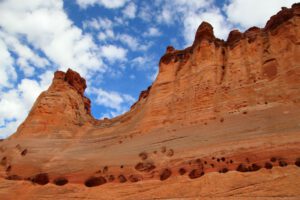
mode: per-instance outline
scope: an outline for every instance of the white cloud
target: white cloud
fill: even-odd
[[[116,61],[122,61],[126,60],[127,50],[121,47],[120,47],[113,45],[103,45],[100,49],[100,53],[102,57],[106,58],[109,62],[114,63]]]
[[[13,82],[17,79],[17,75],[15,70],[13,66],[14,62],[14,61],[8,49],[7,45],[3,42],[1,38],[0,39],[0,80],[0,92],[3,87],[11,87],[13,86]]]
[[[22,44],[16,37],[11,36],[8,34],[0,31],[0,37],[6,44],[8,48],[9,49],[15,53],[17,57],[16,62],[17,66],[23,71],[26,77],[31,76],[33,75],[35,71],[34,67],[41,68],[43,68],[49,65],[49,61],[45,58],[43,58],[38,55],[34,52],[26,45]]]
[[[137,9],[135,4],[132,2],[131,2],[123,9],[122,13],[123,11],[124,16],[131,19],[135,18]]]
[[[162,35],[162,31],[161,33],[158,28],[154,27],[150,27],[144,34],[144,36],[146,36],[153,37]]]
[[[212,4],[213,0],[176,0],[170,1],[164,0],[163,3],[162,8],[157,16],[158,22],[169,24],[174,24],[175,22],[185,18],[186,15],[201,11],[199,10],[205,8],[209,7]]]
[[[157,14],[156,13],[158,23],[164,23],[170,25],[183,26],[182,35],[185,40],[185,45],[189,45],[193,42],[195,33],[198,27],[204,19],[205,20],[212,24],[216,28],[214,30],[217,37],[226,38],[228,28],[226,23],[226,19],[222,15],[220,9],[213,6],[213,0],[176,0],[172,1],[162,0],[161,3],[162,3],[161,8]]]
[[[98,33],[98,40],[103,41],[107,41],[105,40],[111,39],[115,37],[115,35],[112,29],[109,29]]]
[[[115,38],[118,40],[122,43],[129,47],[132,51],[136,51],[140,50],[141,51],[145,51],[149,49],[152,44],[152,42],[145,42],[145,40],[143,44],[141,44],[141,43],[138,39],[130,35],[126,34],[120,34]]]
[[[95,103],[102,106],[112,109],[113,109],[111,112],[103,114],[105,116],[110,117],[114,117],[127,111],[130,105],[131,106],[135,101],[135,99],[131,96],[127,94],[123,94],[113,91],[106,91],[100,88],[92,88],[90,91],[90,93],[96,95],[96,98]]]
[[[297,3],[299,1],[295,0],[262,0],[264,1],[258,0],[230,0],[227,6],[223,7],[228,17],[228,20],[233,23],[237,24],[243,27],[244,28],[249,28],[253,26],[255,26],[264,27],[264,26],[269,18],[273,15],[277,13],[281,8],[282,7],[290,7],[293,3]]]
[[[65,13],[62,0],[30,0],[26,1],[18,0],[1,0],[0,5],[0,88],[0,128],[1,138],[15,132],[17,127],[25,118],[39,93],[47,88],[52,79],[53,73],[57,68],[64,70],[70,67],[77,71],[82,75],[88,77],[96,71],[102,72],[106,69],[102,63],[102,59],[99,54],[99,49],[93,40],[91,35],[85,34],[77,27],[73,23]],[[16,69],[23,71],[25,78],[20,81],[21,76],[17,77]],[[27,78],[33,76],[34,74],[35,78]]]
[[[157,66],[157,62],[158,61],[154,60],[153,56],[149,55],[145,56],[138,56],[131,60],[131,67],[135,67],[138,70],[149,70],[158,69],[157,67],[153,67],[153,66]]]
[[[140,57],[137,57],[132,60],[132,64],[135,66],[139,66],[137,67],[141,69],[146,67],[144,67],[144,66],[148,60],[147,58],[139,56]]]
[[[130,49],[135,51],[136,50],[138,49],[140,45],[137,39],[127,34],[119,34],[117,37],[118,40],[124,44],[126,44]]]
[[[147,78],[152,82],[154,82],[158,74],[158,68],[156,68],[156,69],[153,73],[149,74]]]
[[[110,19],[106,18],[97,18],[99,19],[94,18],[90,20],[87,20],[83,21],[83,28],[86,29],[93,29],[98,30],[102,29],[103,30],[112,29],[113,27],[113,23]]]
[[[78,27],[74,26],[73,22],[69,19],[63,9],[63,0],[55,0],[43,1],[45,0],[28,1],[24,2],[20,0],[5,0],[0,2],[0,25],[5,32],[7,34],[20,41],[24,40],[36,50],[39,50],[43,52],[47,58],[62,69],[65,69],[71,67],[80,72],[81,74],[86,75],[88,71],[99,71],[103,70],[102,62],[97,55],[97,48],[91,36],[83,33]],[[18,43],[24,47],[19,53],[23,53],[22,57],[24,58],[24,53],[26,48],[22,42]],[[36,62],[38,57],[31,60],[25,56],[26,59],[33,62]],[[28,50],[26,55],[31,54]],[[24,61],[19,63],[27,64]]]
[[[23,79],[18,85],[15,89],[11,89],[4,93],[0,93],[0,138],[4,138],[15,132],[18,125],[24,121],[34,102],[40,93],[48,87],[51,81],[48,74],[52,73],[51,74],[53,77],[53,72],[47,72],[42,76],[43,78],[39,82],[35,80],[29,79]]]
[[[158,16],[158,21],[161,22],[168,24],[174,23],[175,19],[173,18],[172,9],[171,7],[167,6],[163,7],[163,8],[161,12]]]
[[[140,7],[138,11],[138,17],[147,22],[150,22],[152,20],[154,12],[155,12],[148,4],[144,3],[140,6]]]
[[[98,5],[103,6],[106,8],[110,9],[114,9],[118,8],[123,7],[128,0],[76,0],[77,4],[82,8],[86,8],[90,6]]]
[[[222,39],[226,39],[230,30],[230,24],[227,24],[225,19],[218,8],[213,8],[215,9],[211,9],[204,12],[195,13],[188,13],[184,20],[183,24],[184,24],[183,34],[186,42],[186,45],[191,45],[194,40],[196,31],[199,26],[199,22],[206,21],[210,23],[213,27],[215,36]]]

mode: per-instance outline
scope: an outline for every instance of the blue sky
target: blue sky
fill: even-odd
[[[289,0],[176,0],[170,1],[164,0],[48,0],[1,0],[0,5],[0,139],[13,133],[20,124],[26,117],[38,95],[49,87],[54,71],[71,68],[77,71],[87,80],[88,86],[86,94],[92,101],[92,112],[95,118],[112,117],[126,112],[139,96],[140,91],[146,89],[154,80],[157,73],[159,60],[168,45],[172,45],[177,49],[182,49],[192,44],[196,29],[202,21],[207,21],[213,25],[216,36],[225,40],[230,30],[235,29],[244,30],[252,26],[263,27],[269,17],[279,11],[282,6],[289,7],[297,1]]]

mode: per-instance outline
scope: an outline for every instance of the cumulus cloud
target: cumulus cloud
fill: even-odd
[[[103,70],[102,62],[96,54],[97,50],[96,46],[91,36],[82,33],[81,29],[75,26],[63,10],[63,1],[59,0],[51,0],[47,1],[41,0],[21,2],[20,0],[5,0],[0,2],[0,25],[4,33],[10,36],[16,38],[20,41],[24,40],[35,49],[43,52],[47,58],[62,69],[66,69],[70,66],[84,75],[90,70],[97,71]]]
[[[34,71],[35,71],[34,67],[41,68],[43,68],[49,65],[49,61],[45,58],[41,57],[31,50],[28,46],[21,43],[17,38],[4,33],[0,31],[0,39],[5,42],[9,50],[15,53],[17,57],[16,62],[17,65],[24,74],[26,77],[34,75]]]
[[[280,10],[281,7],[290,7],[293,3],[297,3],[299,1],[295,0],[262,0],[264,1],[258,0],[243,0],[245,1],[237,0],[230,0],[228,4],[224,7],[224,11],[225,11],[229,21],[235,24],[237,24],[243,27],[244,28],[248,28],[252,26],[255,26],[264,27],[265,24],[270,17]]]
[[[131,2],[123,9],[122,13],[123,11],[124,16],[131,19],[135,18],[137,9],[136,5],[132,2]]]
[[[150,27],[145,33],[144,31],[144,36],[153,37],[162,35],[162,31],[161,33],[158,28],[154,27]]]
[[[114,9],[118,8],[123,7],[128,0],[76,0],[76,3],[82,8],[86,8],[90,6],[99,5],[109,9]]]
[[[5,87],[11,87],[13,86],[13,82],[17,79],[17,74],[15,70],[13,65],[14,63],[14,61],[8,49],[7,45],[3,42],[1,38],[0,39],[0,66],[1,64],[0,71],[0,90]]]
[[[150,22],[152,20],[153,16],[153,13],[156,12],[152,9],[151,8],[148,4],[144,3],[143,2],[138,11],[138,17],[147,22]]]
[[[202,21],[207,21],[214,26],[214,31],[216,36],[221,38],[226,39],[230,26],[226,21],[219,8],[214,6],[214,0],[175,0],[171,2],[170,1],[162,0],[162,5],[157,16],[157,22],[166,24],[171,25],[175,24],[183,27],[181,34],[185,41],[185,45],[189,45],[193,42],[195,33],[198,27]]]
[[[4,138],[13,133],[14,133],[18,125],[23,122],[32,106],[34,102],[40,93],[48,87],[51,81],[54,72],[47,71],[39,77],[41,78],[39,81],[31,79],[24,79],[18,84],[16,88],[10,89],[6,92],[0,93],[0,138]]]
[[[114,117],[127,111],[130,105],[131,106],[135,101],[135,100],[132,96],[127,94],[123,94],[113,91],[107,91],[100,88],[92,88],[89,93],[96,95],[96,97],[95,104],[103,106],[112,109],[109,113],[103,113],[103,116],[110,117]]]
[[[110,45],[105,45],[101,46],[100,50],[101,56],[108,60],[109,62],[113,63],[117,61],[122,61],[126,60],[127,50],[125,49],[124,48],[109,44]]]
[[[219,38],[226,39],[231,28],[231,25],[226,22],[226,18],[222,15],[220,10],[217,8],[213,8],[215,9],[210,9],[203,12],[199,12],[189,13],[186,16],[183,22],[184,26],[183,33],[186,43],[186,45],[191,45],[194,40],[195,34],[200,22],[205,21],[209,22],[213,27],[215,36]]]
[[[110,19],[106,18],[91,18],[93,19],[83,21],[83,28],[86,29],[93,29],[97,30],[104,29],[102,30],[112,29],[113,27],[113,23]]]

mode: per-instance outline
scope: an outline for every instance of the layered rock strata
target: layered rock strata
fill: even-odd
[[[152,86],[142,92],[138,100],[127,113],[113,119],[97,120],[91,116],[90,101],[84,94],[86,86],[85,80],[77,73],[71,70],[65,72],[56,72],[51,87],[39,96],[28,117],[12,137],[0,142],[0,194],[7,199],[15,199],[13,191],[21,192],[29,188],[20,199],[42,199],[56,197],[61,199],[89,197],[95,199],[121,198],[126,199],[181,198],[191,199],[201,197],[220,199],[248,199],[259,198],[264,199],[299,198],[300,136],[300,28],[300,4],[295,4],[290,8],[284,8],[269,20],[264,28],[253,27],[242,33],[236,30],[231,31],[226,42],[214,36],[212,26],[204,21],[199,27],[192,46],[180,51],[169,45],[159,63],[159,73]]]

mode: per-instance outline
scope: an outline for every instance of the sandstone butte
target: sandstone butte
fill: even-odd
[[[212,26],[204,21],[199,27],[193,45],[181,51],[169,46],[159,62],[159,74],[151,87],[142,92],[138,100],[127,113],[112,119],[97,120],[92,117],[90,101],[84,94],[86,82],[80,75],[70,69],[66,72],[57,71],[54,75],[52,86],[39,96],[25,121],[11,137],[0,142],[0,199],[6,200],[27,199],[224,199],[300,199],[300,4],[295,4],[290,8],[284,8],[269,20],[264,28],[253,27],[242,33],[236,30],[230,32],[227,41],[217,39],[214,35]]]

